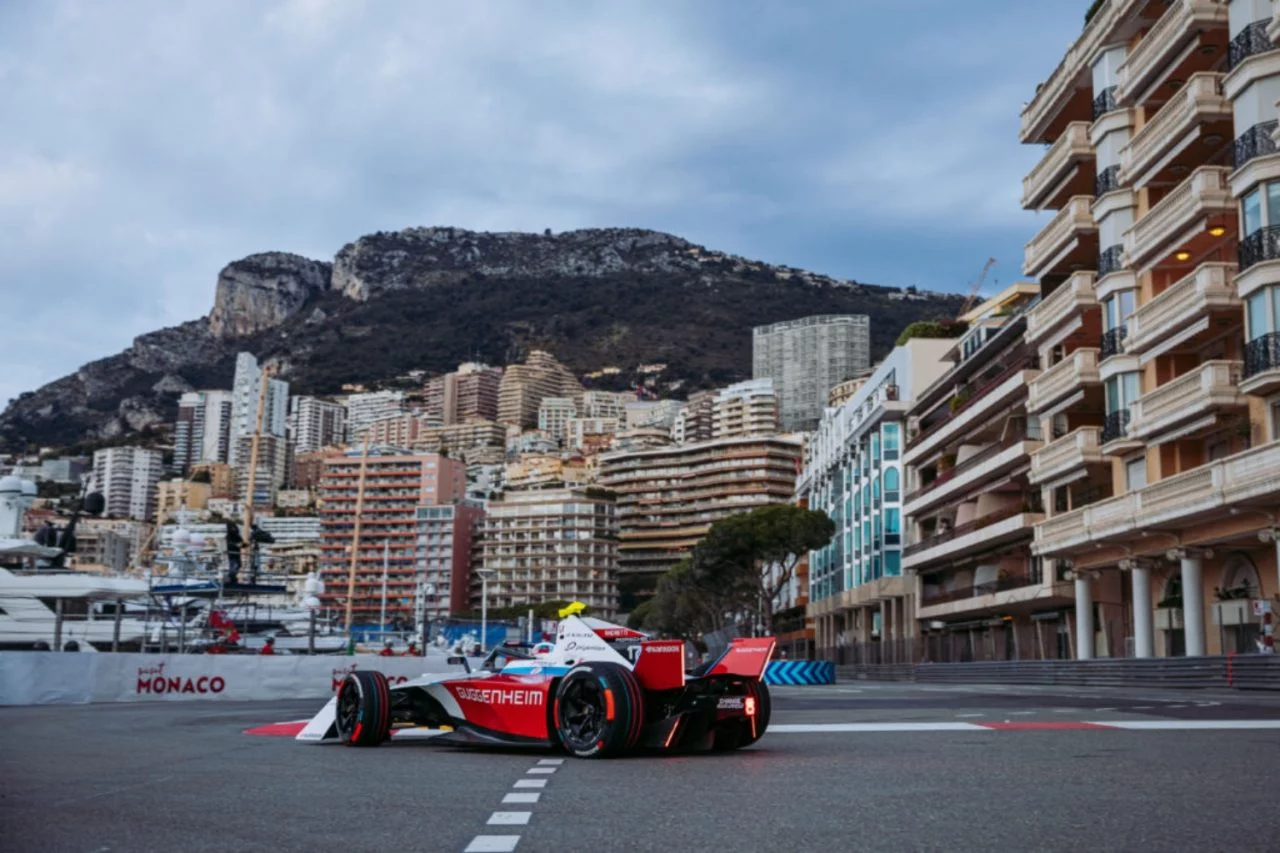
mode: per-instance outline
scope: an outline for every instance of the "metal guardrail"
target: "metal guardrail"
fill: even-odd
[[[1172,688],[1263,690],[1280,690],[1280,655],[1245,654],[1243,655],[1136,659],[1130,658],[1100,659],[1085,661],[1000,661],[944,664],[937,663],[837,666],[837,680],[853,679],[925,682]]]

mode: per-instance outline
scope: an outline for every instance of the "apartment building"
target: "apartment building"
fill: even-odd
[[[431,378],[424,386],[424,417],[431,426],[449,426],[477,418],[493,421],[498,419],[499,392],[503,370],[472,362],[459,365],[458,371]]]
[[[43,481],[70,484],[80,483],[87,469],[88,459],[83,457],[60,457],[41,460],[38,479]]]
[[[212,494],[212,486],[207,483],[193,482],[181,479],[160,481],[157,486],[157,502],[156,519],[159,523],[163,523],[176,515],[179,509],[184,507],[190,510],[203,510],[207,508],[208,501]]]
[[[389,446],[406,448],[413,447],[418,442],[425,427],[424,419],[413,413],[402,413],[376,419],[366,425],[357,433],[353,433],[352,442],[353,446],[363,445],[366,441],[374,446]]]
[[[567,422],[577,416],[578,410],[573,398],[565,397],[546,397],[540,403],[538,413],[538,430],[547,434],[558,444],[563,445],[566,436]]]
[[[870,367],[870,337],[869,318],[864,315],[818,315],[754,328],[753,333],[753,379],[772,378],[779,402],[780,426],[785,432],[810,431],[816,428],[826,406],[828,393],[835,385]]]
[[[704,390],[690,394],[688,400],[677,414],[672,427],[672,437],[675,442],[681,444],[708,440],[713,437],[713,423],[715,391]]]
[[[955,345],[954,340],[915,338],[894,349],[850,398],[837,408],[828,409],[809,443],[809,453],[797,485],[797,495],[810,509],[824,511],[836,524],[836,533],[828,546],[808,556],[808,615],[814,620],[817,647],[822,655],[842,663],[903,662],[909,659],[901,641],[915,637],[915,587],[904,575],[901,562],[904,540],[902,456],[907,409],[917,393],[930,385],[952,365],[945,359]]]
[[[128,569],[132,552],[131,543],[128,537],[112,530],[78,527],[76,534],[76,551],[70,555],[69,568],[77,571],[102,574],[122,574]]]
[[[419,431],[418,436],[411,446],[416,449],[431,452],[464,452],[477,448],[493,448],[498,450],[500,456],[506,441],[506,428],[491,420],[474,419],[447,426],[426,426]]]
[[[494,574],[488,583],[489,607],[502,607],[558,600],[583,601],[593,614],[609,620],[617,611],[617,586],[619,522],[614,501],[605,491],[590,489],[563,489],[547,491],[508,493],[487,506],[483,539],[483,567]]]
[[[539,350],[533,350],[524,363],[510,366],[505,369],[499,386],[498,421],[504,424],[531,428],[536,426],[541,402],[545,397],[565,397],[576,398],[583,393],[581,385],[575,375],[549,353]]]
[[[270,508],[274,506],[277,493],[288,482],[289,456],[288,444],[284,436],[264,435],[258,438],[256,465],[253,466],[253,507]],[[253,436],[244,436],[237,441],[236,456],[243,461],[235,467],[236,486],[235,495],[242,505],[248,498],[250,467],[249,460],[253,458]]]
[[[1024,181],[1023,207],[1057,211],[1026,249],[1025,271],[1042,282],[1043,300],[1028,317],[1028,339],[1046,360],[1031,404],[1053,438],[1032,459],[1047,516],[1036,528],[1033,552],[1073,578],[1071,649],[1075,657],[1181,655],[1253,650],[1260,629],[1251,602],[1276,597],[1280,490],[1280,348],[1277,343],[1280,278],[1280,192],[1280,158],[1275,139],[1280,81],[1280,7],[1266,0],[1182,0],[1166,3],[1113,0],[1098,9],[1052,75],[1021,112],[1021,142],[1047,146],[1040,162]]]
[[[574,417],[567,420],[565,426],[564,446],[569,449],[593,455],[608,446],[619,429],[620,423],[616,417]]]
[[[194,482],[204,482],[210,486],[210,500],[219,499],[229,499],[235,497],[235,473],[231,466],[225,463],[201,463],[192,467],[188,479]]]
[[[379,614],[385,544],[387,551],[388,581],[388,618],[413,620],[418,569],[419,507],[455,504],[465,499],[466,469],[461,461],[436,454],[410,454],[372,447],[366,459],[358,449],[326,458],[320,485],[321,512],[321,575],[326,585],[325,606],[345,608],[359,502],[359,546],[356,554],[354,620],[359,623],[376,622]]]
[[[287,434],[295,453],[310,453],[326,447],[346,444],[347,438],[347,409],[341,404],[309,396],[295,396],[290,399],[287,426]]]
[[[195,464],[227,462],[229,453],[232,420],[233,392],[214,390],[187,392],[180,396],[174,430],[174,469],[185,474]]]
[[[1028,310],[1037,302],[1038,286],[1016,283],[962,317],[970,327],[946,356],[951,368],[929,387],[918,392],[909,411],[908,438],[904,454],[908,546],[903,550],[903,566],[916,577],[917,617],[924,635],[915,650],[918,660],[955,661],[1062,657],[1059,635],[1068,621],[1069,590],[1029,552],[1035,524],[1044,519],[1039,490],[1030,486],[1032,455],[1043,446],[1039,418],[1028,413],[1028,397],[1041,376],[1039,357],[1024,338]]]
[[[754,379],[728,386],[715,394],[712,407],[712,438],[724,438],[773,434],[779,431],[778,402],[771,379]]]
[[[418,528],[415,602],[417,618],[436,621],[470,609],[470,593],[473,565],[485,515],[483,507],[479,502],[465,501],[456,504],[418,507]]]
[[[651,428],[663,429],[669,432],[684,404],[677,400],[653,399],[628,399],[624,402],[622,419],[625,429],[632,430]]]
[[[241,461],[237,454],[241,439],[254,434],[258,426],[258,403],[261,392],[262,369],[252,353],[242,352],[237,357],[233,384],[231,406],[231,422],[228,434],[228,462],[234,466]],[[261,421],[263,434],[285,439],[287,432],[289,393],[289,382],[268,377],[265,398],[265,406]]]
[[[634,394],[603,391],[586,391],[581,396],[581,402],[578,412],[579,416],[587,418],[609,418],[620,420],[624,417],[626,404],[635,399]]]
[[[347,433],[353,444],[362,440],[366,429],[375,421],[400,415],[404,407],[404,395],[402,391],[385,390],[383,391],[356,393],[348,395],[344,402],[347,413]]]
[[[763,506],[792,501],[801,458],[801,439],[788,436],[752,436],[661,447],[638,445],[633,449],[610,452],[599,456],[599,482],[616,493],[620,529],[619,568],[623,611],[630,611],[640,599],[652,593],[658,576],[684,558],[716,520]]]
[[[102,493],[105,500],[104,516],[151,522],[155,518],[157,502],[157,487],[164,471],[162,451],[138,447],[114,447],[95,451],[93,459],[93,489]]]

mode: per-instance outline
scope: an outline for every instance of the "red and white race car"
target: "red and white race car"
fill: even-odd
[[[554,646],[534,654],[503,649],[506,660],[489,670],[446,675],[428,675],[392,686],[377,671],[355,671],[347,675],[334,697],[296,738],[308,742],[340,742],[353,746],[377,746],[402,729],[447,741],[495,745],[560,746],[575,756],[585,758],[614,756],[633,750],[717,750],[741,748],[757,741],[768,727],[771,709],[769,692],[761,677],[776,645],[774,638],[737,639],[717,658],[687,673],[682,640],[651,640],[640,632],[588,617],[570,616],[560,621]]]

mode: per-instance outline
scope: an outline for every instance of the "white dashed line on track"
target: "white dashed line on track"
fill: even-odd
[[[477,835],[465,849],[463,853],[508,853],[515,850],[520,838],[520,835]]]
[[[558,758],[556,759],[542,759],[538,761],[538,766],[559,766],[563,764],[566,759]]]
[[[529,805],[538,803],[541,795],[540,791],[530,791],[526,789],[541,789],[547,786],[549,776],[556,773],[564,762],[563,758],[551,759],[540,759],[530,768],[525,771],[526,776],[538,776],[543,778],[522,778],[515,781],[512,788],[525,790],[516,790],[505,794],[501,800],[504,805],[524,804]],[[464,850],[464,853],[508,853],[515,850],[521,838],[520,834],[481,834],[475,836]],[[491,813],[486,822],[489,827],[508,827],[529,826],[533,812],[528,810],[517,811],[498,810]]]
[[[545,788],[548,780],[544,779],[521,779],[516,781],[513,787],[518,788]]]
[[[527,774],[531,775],[546,774],[554,774],[559,767],[544,767],[538,766],[532,768],[527,771]]]
[[[532,811],[497,811],[492,814],[487,822],[488,825],[527,825],[531,819]]]
[[[536,792],[514,792],[504,795],[502,802],[504,804],[536,804],[540,798],[540,793]]]

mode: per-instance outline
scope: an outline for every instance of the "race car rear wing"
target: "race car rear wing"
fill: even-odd
[[[758,679],[762,677],[776,645],[776,637],[763,637],[761,638],[741,638],[732,640],[725,652],[704,672],[704,676],[731,675]]]

